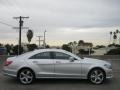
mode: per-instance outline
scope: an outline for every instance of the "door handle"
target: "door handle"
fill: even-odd
[[[33,63],[38,64],[38,61],[33,61]]]
[[[56,61],[57,65],[58,64],[62,63],[60,61]]]

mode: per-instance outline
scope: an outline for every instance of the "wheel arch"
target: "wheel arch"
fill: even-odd
[[[87,79],[89,79],[89,76],[92,70],[98,69],[102,70],[105,76],[106,79],[106,73],[104,69],[100,67],[94,67],[92,68],[91,68],[87,74]]]
[[[23,67],[19,69],[17,73],[17,78],[21,70],[22,71],[23,69],[27,69],[31,70],[35,78],[36,78],[36,75],[34,70],[28,67]]]

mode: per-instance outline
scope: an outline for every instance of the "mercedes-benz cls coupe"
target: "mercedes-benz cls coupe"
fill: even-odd
[[[61,78],[77,79],[87,79],[91,82],[95,84],[99,84],[103,83],[106,79],[111,78],[112,78],[112,68],[111,64],[105,61],[99,60],[98,59],[86,58],[80,57],[69,52],[64,50],[58,49],[38,49],[40,50],[36,50],[17,56],[8,58],[4,63],[3,70],[3,74],[9,76],[15,77],[16,78],[23,84],[31,84],[35,79],[42,78],[56,78],[63,79]]]

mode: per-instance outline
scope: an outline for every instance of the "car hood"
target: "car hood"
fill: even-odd
[[[92,63],[92,64],[94,63],[97,64],[95,63],[100,64],[111,64],[108,62],[103,60],[90,58],[84,58],[84,62],[88,63]]]

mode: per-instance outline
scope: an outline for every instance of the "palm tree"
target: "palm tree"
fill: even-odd
[[[116,44],[117,36],[116,32],[112,33],[114,34],[113,37],[113,44]]]
[[[30,43],[32,38],[33,38],[33,31],[32,30],[28,30],[27,35],[28,42]]]
[[[116,32],[118,38],[119,36],[119,30],[117,28]],[[118,41],[119,43],[119,38]]]
[[[110,35],[110,40],[109,44],[111,44],[111,38],[113,33],[112,32],[111,30]]]
[[[119,46],[120,44],[120,30],[119,32]]]
[[[117,28],[116,32],[118,36],[118,42],[120,45],[120,32]]]

